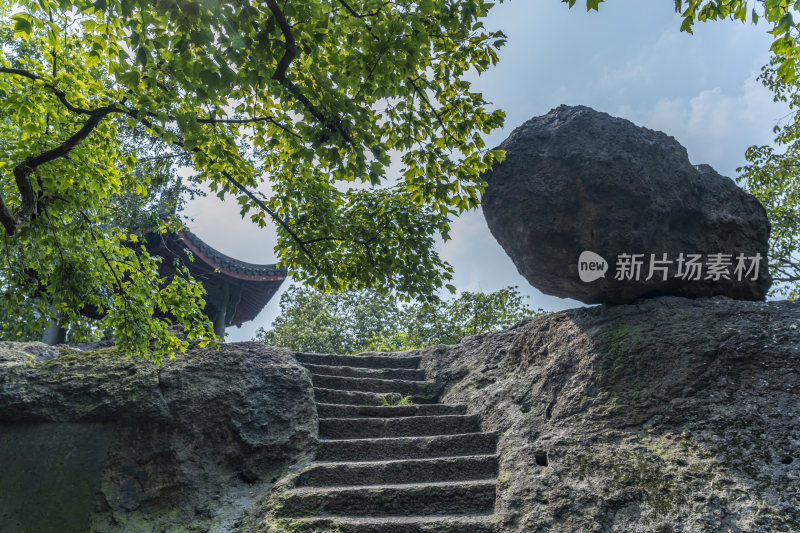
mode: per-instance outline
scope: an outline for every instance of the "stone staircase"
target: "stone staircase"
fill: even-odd
[[[497,477],[496,434],[481,432],[479,416],[466,414],[466,406],[438,404],[439,386],[426,380],[417,357],[297,354],[298,360],[311,371],[319,416],[320,445],[314,462],[297,474],[278,497],[279,501],[273,508],[272,531],[364,533],[390,532],[395,533],[487,533],[493,530],[492,514],[494,509]],[[388,394],[412,396],[413,406],[381,406],[382,398]]]

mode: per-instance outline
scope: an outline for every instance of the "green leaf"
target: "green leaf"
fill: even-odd
[[[215,70],[203,70],[200,75],[200,78],[204,84],[210,88],[216,88],[219,84],[220,78]]]
[[[10,16],[14,23],[13,32],[14,30],[14,37],[22,37],[27,39],[33,33],[32,17],[27,13],[18,13]]]
[[[497,149],[493,150],[491,150],[491,153],[497,162],[502,162],[506,159],[506,154],[505,150]]]
[[[587,11],[592,10],[598,11],[599,5],[603,0],[587,0]]]
[[[774,30],[774,34],[779,35],[788,33],[794,26],[793,18],[791,12],[786,12],[788,13],[784,14],[776,25]]]
[[[148,61],[149,57],[147,50],[141,45],[137,50],[136,55],[136,59],[137,63],[143,66],[146,66]]]

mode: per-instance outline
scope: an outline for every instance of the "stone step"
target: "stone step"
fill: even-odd
[[[339,390],[315,387],[314,390],[315,399],[316,403],[355,405],[381,406],[384,393]],[[434,404],[438,401],[436,396],[424,396],[411,394],[411,400],[413,404]]]
[[[384,418],[319,418],[319,436],[323,439],[357,439],[403,437],[459,434],[480,432],[480,417],[476,415],[440,415],[436,416],[423,416]]]
[[[323,462],[346,461],[360,461],[428,458],[479,455],[492,455],[496,453],[497,433],[467,433],[469,434],[371,439],[322,439],[319,444],[316,459]]]
[[[350,367],[379,369],[384,368],[395,368],[418,369],[421,358],[417,356],[413,357],[382,356],[368,355],[340,355],[324,354],[302,353],[295,353],[295,358],[302,364],[309,364],[329,366],[346,366]]]
[[[430,459],[421,459],[363,462],[312,463],[298,475],[297,486],[303,487],[308,486],[348,486],[394,484],[429,482],[458,481],[489,479],[497,476],[497,457],[493,455],[448,457]]]
[[[314,364],[304,364],[305,367],[314,374],[321,375],[363,378],[392,379],[396,379],[418,381],[424,381],[426,377],[424,370],[420,369],[392,368],[362,368],[342,366],[318,365]]]
[[[318,403],[317,408],[318,416],[322,418],[354,418],[377,417],[383,418],[394,417],[421,416],[446,415],[457,415],[466,413],[466,405],[444,404],[430,404],[395,406],[349,405]]]
[[[276,510],[277,517],[299,517],[331,514],[346,516],[397,516],[471,514],[487,514],[493,512],[496,489],[495,479],[487,480],[435,483],[421,483],[397,485],[379,485],[352,487],[338,487],[330,488],[306,487],[287,490],[282,496],[280,505]]]
[[[433,381],[413,381],[392,379],[388,380],[371,378],[359,378],[335,376],[325,376],[312,373],[312,381],[315,387],[340,390],[363,392],[396,393],[407,395],[417,395],[435,398],[438,394],[441,387]]]
[[[349,533],[493,533],[495,529],[491,514],[480,516],[414,516],[392,517],[324,517],[276,520],[275,525],[289,531],[300,533],[328,533],[332,532]]]

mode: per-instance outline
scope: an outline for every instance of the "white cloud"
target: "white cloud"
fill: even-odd
[[[526,279],[520,275],[512,261],[492,235],[480,210],[464,213],[452,223],[451,239],[440,246],[441,257],[452,264],[455,270],[453,284],[460,290],[491,292],[510,286],[518,286],[522,295],[530,297],[529,304],[535,308],[542,308],[553,311],[577,307],[582,304],[573,300],[545,295],[530,285]]]
[[[744,163],[744,152],[749,145],[769,143],[773,140],[771,131],[777,120],[786,113],[786,106],[772,102],[770,93],[757,79],[757,73],[751,73],[738,88],[725,90],[719,86],[701,91],[688,99],[662,99],[656,102],[650,115],[644,121],[644,125],[667,132],[687,147],[692,163],[708,163],[715,167],[719,172],[734,177],[736,167]]]
[[[650,127],[666,132],[674,136],[677,131],[684,129],[684,125],[689,119],[689,112],[685,102],[680,99],[662,99],[655,103],[650,119]]]

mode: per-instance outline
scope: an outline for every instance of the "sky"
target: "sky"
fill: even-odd
[[[771,143],[773,127],[786,119],[788,107],[773,102],[770,92],[757,80],[761,67],[768,62],[771,39],[766,25],[726,21],[696,24],[693,35],[679,31],[681,21],[671,0],[606,0],[597,11],[587,13],[579,0],[572,10],[558,0],[510,0],[495,6],[485,24],[490,30],[503,30],[509,40],[499,54],[499,65],[470,80],[492,105],[506,112],[505,126],[487,137],[487,146],[498,146],[516,127],[532,117],[542,115],[561,104],[585,105],[649,128],[666,132],[686,147],[692,164],[709,164],[722,174],[736,178],[736,168],[745,163],[744,153],[749,145]],[[581,302],[541,294],[524,279],[490,233],[480,209],[455,219],[450,240],[439,244],[439,254],[455,268],[453,284],[460,290],[491,292],[515,284],[531,307],[554,311],[582,306]],[[275,230],[271,227],[263,230],[241,219],[235,200],[224,204],[212,195],[191,201],[184,213],[190,229],[219,251],[250,263],[274,263]],[[259,327],[268,328],[279,312],[279,295],[292,283],[289,279],[254,321],[229,329],[228,341],[250,340]]]

